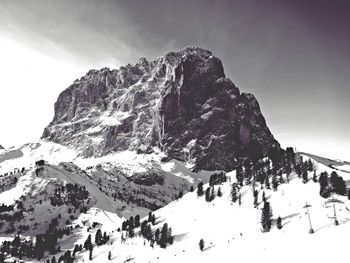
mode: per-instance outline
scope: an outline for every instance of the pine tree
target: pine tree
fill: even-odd
[[[44,255],[44,245],[42,237],[42,235],[38,235],[36,236],[36,240],[35,249],[34,247],[36,257],[40,260]]]
[[[281,217],[278,217],[277,222],[277,228],[280,229],[282,228],[282,221]]]
[[[159,240],[159,244],[161,248],[166,248],[168,240],[168,225],[169,224],[165,223],[164,224],[161,231],[161,235]]]
[[[309,159],[307,163],[307,170],[311,172],[312,170],[313,172],[314,167],[313,163],[311,159]]]
[[[133,216],[130,216],[129,221],[129,228],[134,228],[134,220]]]
[[[200,182],[198,185],[197,192],[197,196],[199,196],[199,197],[203,195],[204,194],[203,189],[203,182]]]
[[[211,187],[210,198],[210,202],[214,200],[215,198],[215,194],[214,187],[215,186]]]
[[[302,175],[303,183],[307,183],[308,181],[308,171],[306,165],[304,165],[302,169]]]
[[[261,219],[262,231],[265,232],[269,232],[271,228],[272,220],[272,211],[269,202],[265,202],[262,211]]]
[[[238,197],[237,196],[237,189],[238,187],[236,183],[234,183],[233,185],[232,183],[231,192],[231,198],[232,202],[236,203],[234,202],[236,202]]]
[[[54,255],[51,260],[51,263],[56,263],[56,259]]]
[[[266,189],[270,189],[270,183],[269,176],[266,176],[265,184],[266,188]]]
[[[237,183],[241,186],[243,186],[243,181],[244,177],[243,170],[241,166],[238,166],[236,170],[236,175]]]
[[[128,233],[130,238],[133,238],[134,236],[134,228],[130,227],[129,228]]]
[[[221,188],[219,187],[217,192],[217,196],[220,197],[222,196]]]
[[[92,256],[93,249],[92,245],[89,250],[89,260],[92,261],[93,255]]]
[[[265,202],[266,202],[266,198],[265,191],[263,191],[262,197],[262,201]]]
[[[276,175],[273,175],[272,182],[272,186],[274,191],[277,191],[279,184],[279,182]]]
[[[202,252],[204,249],[204,240],[202,239],[200,239],[199,243],[199,247]]]
[[[326,172],[322,172],[320,175],[319,179],[320,189],[320,197],[321,195],[324,199],[325,198],[329,197],[330,193],[329,185],[328,180],[328,173]]]
[[[148,222],[152,222],[152,212],[150,211],[148,215]]]
[[[258,191],[256,190],[253,191],[254,201],[254,207],[257,207],[258,205]]]
[[[155,241],[158,242],[159,240],[160,235],[160,231],[158,227],[155,232]]]
[[[331,174],[330,180],[331,188],[332,186],[332,191],[340,195],[345,195],[346,193],[346,186],[345,182],[341,176],[337,176],[339,175],[337,173],[333,171]]]
[[[140,217],[141,216],[137,215],[135,217],[135,223],[134,221],[135,227],[139,227],[140,225]]]
[[[73,257],[75,257],[75,255],[79,250],[79,246],[80,245],[76,244],[73,250],[73,255],[72,253]]]
[[[205,192],[205,200],[208,202],[212,201],[211,200],[211,194],[210,187],[208,187]]]
[[[101,229],[98,229],[95,235],[95,244],[99,246],[100,245],[102,244],[102,233]]]
[[[317,179],[316,170],[314,170],[313,177],[313,182],[317,182]]]
[[[91,238],[91,234],[89,234],[85,242],[84,243],[84,248],[87,250],[89,250],[92,246]]]

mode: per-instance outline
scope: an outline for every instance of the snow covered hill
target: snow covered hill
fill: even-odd
[[[0,192],[1,218],[3,222],[0,227],[3,241],[12,241],[16,234],[20,234],[22,242],[37,243],[38,234],[43,234],[54,227],[63,233],[56,241],[60,250],[54,253],[56,260],[84,244],[90,234],[92,238],[93,251],[83,248],[74,252],[75,262],[87,262],[91,256],[92,262],[106,262],[110,258],[112,262],[211,262],[218,259],[224,263],[232,260],[270,262],[291,262],[311,260],[324,262],[346,259],[347,243],[342,241],[350,229],[350,202],[347,197],[333,193],[327,198],[320,197],[320,176],[323,171],[329,175],[335,170],[349,188],[350,175],[342,165],[343,170],[326,163],[317,156],[302,154],[303,160],[313,160],[316,173],[308,172],[306,182],[303,174],[298,176],[295,167],[288,178],[284,169],[274,170],[268,178],[273,188],[269,190],[266,182],[251,181],[237,188],[241,200],[232,201],[232,185],[238,185],[236,171],[228,172],[226,182],[210,187],[210,195],[214,194],[215,198],[207,202],[205,193],[201,196],[197,195],[197,185],[204,181],[203,192],[209,187],[209,177],[216,172],[203,171],[197,174],[191,171],[193,164],[172,160],[162,160],[164,155],[155,149],[154,153],[145,155],[127,151],[96,158],[82,158],[72,150],[54,143],[43,141],[25,145],[17,149],[1,150],[0,177],[2,188]],[[156,222],[149,221],[152,238],[148,240],[144,236],[144,228],[135,225],[132,238],[127,227],[123,229],[123,222],[141,216],[140,223],[148,220],[147,214],[152,210]],[[263,195],[272,208],[272,226],[270,232],[262,232],[261,217],[264,204]],[[154,239],[157,231],[161,233],[165,223],[171,228],[171,240],[164,249]],[[23,257],[24,262],[41,262],[51,260],[54,256],[45,251],[38,261],[35,254],[31,258]],[[107,239],[100,246],[93,243],[97,231],[106,232]],[[277,177],[280,182],[274,191],[274,181]],[[309,234],[310,227],[309,214],[314,234]],[[199,247],[199,241],[203,239],[203,252]],[[265,164],[262,169],[267,171],[272,167]],[[281,218],[281,230],[277,226],[277,220]],[[335,226],[334,209],[339,224]],[[42,159],[46,162],[39,164],[34,162]],[[15,259],[7,254],[7,260]],[[256,203],[253,193],[257,193]]]
[[[216,198],[212,201],[207,203],[204,196],[198,197],[197,192],[191,192],[155,212],[156,223],[152,230],[159,228],[166,222],[171,227],[175,242],[164,249],[157,246],[151,247],[149,242],[140,237],[130,238],[123,242],[122,238],[126,232],[116,232],[117,226],[113,230],[110,241],[107,245],[94,248],[92,262],[105,262],[110,251],[113,262],[212,262],[216,260],[223,262],[239,261],[248,262],[303,262],[308,261],[327,262],[347,259],[347,233],[350,229],[350,202],[347,197],[335,195],[327,199],[320,196],[320,184],[311,180],[313,173],[309,172],[308,176],[310,180],[306,184],[294,173],[289,178],[289,183],[281,184],[276,191],[267,189],[257,184],[255,189],[259,191],[258,198],[258,206],[254,207],[253,185],[246,185],[241,188],[241,204],[232,202],[231,193],[231,186],[236,180],[235,172],[228,173],[228,181],[220,185],[214,186]],[[273,217],[272,229],[268,232],[262,233],[261,228],[261,217],[263,204],[262,197],[264,191],[266,199],[271,205]],[[339,225],[335,226],[333,204],[326,202],[334,198],[340,202],[335,204],[335,209]],[[323,171],[333,172],[330,168],[316,162],[318,174]],[[78,262],[88,261],[89,253],[85,251],[77,258]],[[310,205],[309,210],[311,222],[314,233],[309,234],[310,224],[305,204]],[[199,242],[202,238],[204,242],[204,251],[199,250]],[[278,230],[276,221],[280,216],[282,228]],[[219,187],[222,193],[221,197],[217,196]],[[338,174],[342,176],[347,176],[346,172]]]

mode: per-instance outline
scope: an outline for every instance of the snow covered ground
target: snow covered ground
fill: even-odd
[[[158,245],[153,248],[141,238],[132,238],[121,244],[121,235],[118,231],[113,234],[110,244],[94,249],[93,262],[104,262],[107,258],[109,250],[113,254],[113,262],[212,262],[218,260],[222,262],[230,262],[234,261],[245,262],[303,262],[307,261],[320,262],[333,262],[337,260],[342,261],[348,257],[347,234],[350,229],[350,201],[344,196],[332,196],[343,202],[335,205],[339,225],[335,226],[333,216],[333,206],[326,203],[326,199],[319,197],[319,184],[311,181],[305,184],[296,175],[289,183],[280,185],[277,191],[265,189],[266,197],[271,204],[274,220],[281,216],[283,228],[278,231],[275,220],[270,232],[262,233],[260,221],[262,210],[262,190],[259,191],[259,208],[253,208],[253,194],[251,186],[245,186],[241,189],[242,197],[242,204],[232,203],[230,197],[230,191],[231,187],[229,182],[219,186],[215,186],[216,192],[219,187],[223,193],[223,197],[217,197],[211,202],[206,202],[204,196],[198,198],[196,192],[189,193],[179,200],[171,203],[155,212],[159,228],[165,221],[169,224],[175,237],[175,243],[162,250]],[[304,207],[306,203],[311,206],[309,209],[312,227],[316,233],[309,234],[310,225],[307,213]],[[204,239],[205,249],[202,253],[199,249],[199,239]],[[88,261],[88,253],[84,253],[79,261]],[[235,180],[235,173],[231,173],[231,182]],[[324,165],[319,163],[320,173]],[[312,172],[308,176],[312,178]]]

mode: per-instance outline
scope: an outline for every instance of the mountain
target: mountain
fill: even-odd
[[[124,150],[135,150],[140,153],[150,153],[156,148],[161,149],[169,159],[192,162],[196,164],[194,169],[217,170],[230,170],[247,158],[255,159],[273,152],[279,152],[280,147],[267,126],[256,99],[252,94],[241,93],[231,80],[225,77],[222,62],[209,51],[195,47],[189,47],[177,52],[170,52],[152,61],[141,58],[138,63],[112,70],[106,68],[90,71],[83,77],[77,80],[60,94],[55,104],[55,112],[53,120],[44,130],[41,138],[76,149],[84,157],[97,157]]]

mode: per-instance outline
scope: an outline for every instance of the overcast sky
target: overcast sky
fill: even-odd
[[[210,50],[223,61],[226,74],[243,92],[251,92],[257,97],[268,125],[282,146],[295,146],[300,150],[336,158],[350,159],[350,122],[350,1],[346,0],[229,0],[225,1],[203,0],[153,0],[126,1],[98,0],[0,0],[0,144],[9,147],[38,139],[53,116],[53,106],[60,92],[92,68],[117,67],[129,63],[134,63],[141,57],[152,59],[172,50],[179,50],[186,46],[199,46]]]

